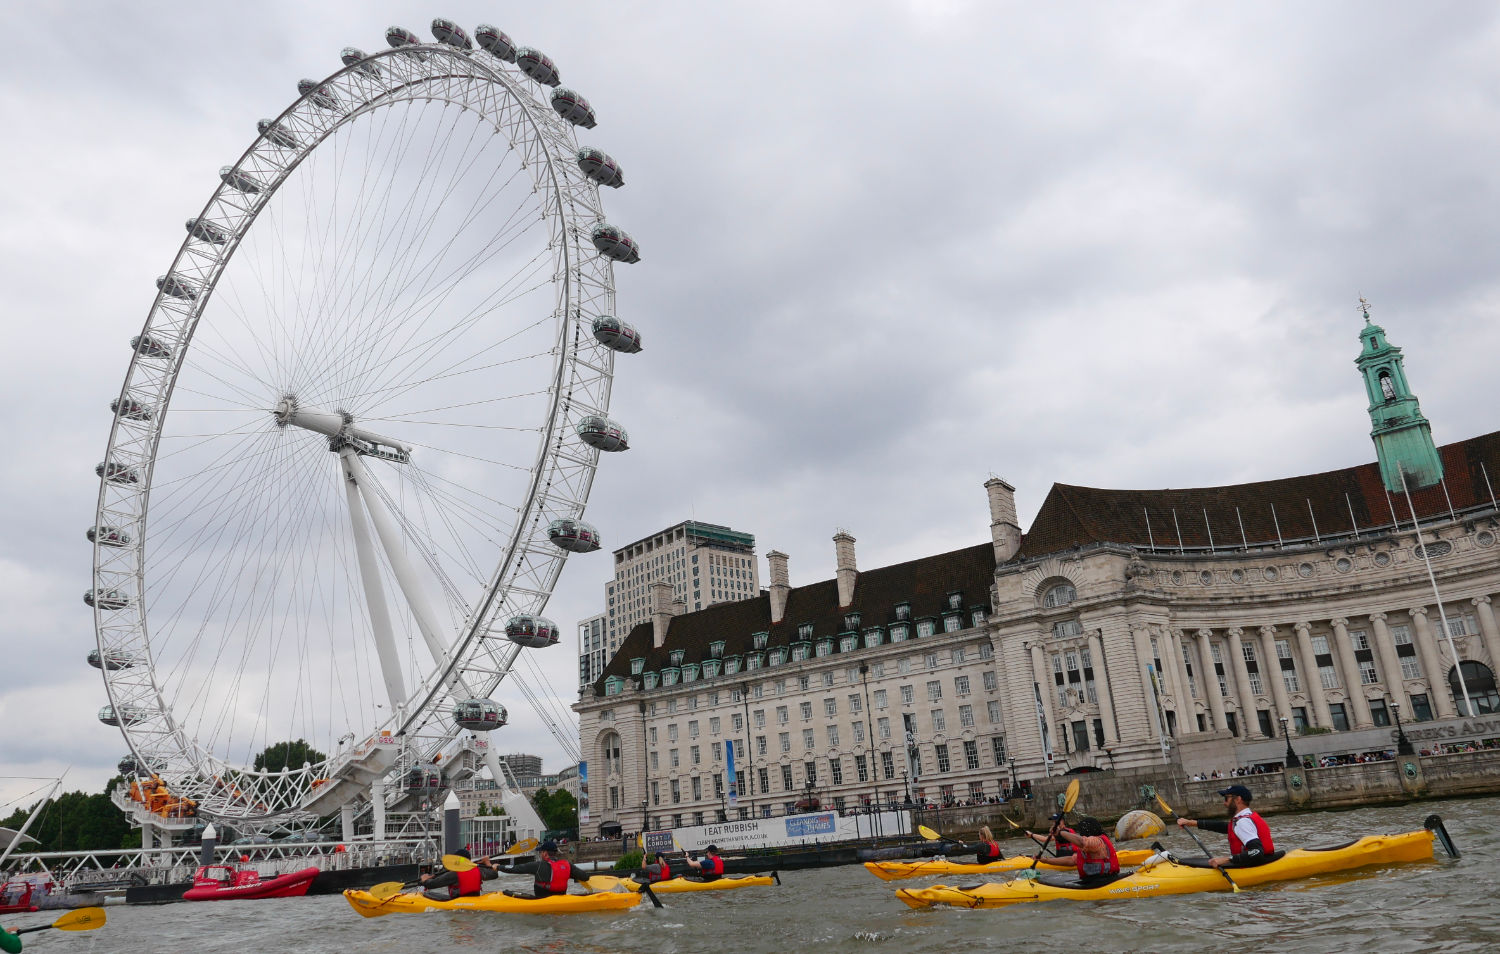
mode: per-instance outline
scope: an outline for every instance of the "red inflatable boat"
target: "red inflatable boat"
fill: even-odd
[[[183,900],[219,900],[294,897],[305,895],[320,869],[311,867],[265,880],[255,870],[239,870],[227,865],[200,866],[195,875],[193,887],[183,894]]]

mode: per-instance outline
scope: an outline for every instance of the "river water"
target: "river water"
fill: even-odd
[[[1236,896],[1222,893],[1125,901],[1030,904],[995,910],[908,909],[893,896],[900,883],[882,883],[859,866],[785,873],[782,887],[663,897],[663,910],[643,904],[628,912],[558,916],[440,913],[363,919],[340,896],[109,908],[107,925],[86,935],[49,932],[27,936],[27,951],[205,954],[209,952],[414,952],[471,951],[604,954],[608,952],[778,954],[808,950],[881,954],[888,952],[1018,950],[1035,948],[1165,952],[1451,952],[1500,950],[1499,837],[1495,823],[1500,797],[1276,817],[1269,819],[1280,847],[1337,843],[1367,833],[1415,830],[1432,811],[1441,814],[1463,857],[1452,861],[1438,848],[1436,861],[1250,889]],[[1165,843],[1184,856],[1194,852],[1190,841],[1174,828]],[[1222,846],[1222,836],[1205,835],[1211,848]],[[46,923],[37,915],[10,923]],[[904,883],[927,885],[943,879],[922,879]]]

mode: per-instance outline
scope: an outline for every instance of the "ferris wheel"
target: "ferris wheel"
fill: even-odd
[[[568,553],[599,549],[599,532],[581,519],[600,454],[628,449],[628,435],[608,414],[615,355],[640,351],[640,334],[616,315],[613,264],[639,261],[637,243],[603,216],[599,186],[620,188],[624,176],[611,156],[576,142],[575,129],[596,126],[591,104],[561,83],[553,60],[484,24],[473,33],[442,19],[432,22],[433,43],[393,26],[384,52],[343,51],[344,68],[322,80],[301,80],[292,105],[268,121],[193,218],[130,351],[100,474],[90,591],[98,644],[88,661],[102,671],[109,701],[99,719],[122,730],[132,751],[121,767],[156,776],[170,796],[156,814],[196,815],[250,826],[349,808],[398,772],[440,787],[471,773],[493,750],[484,740],[508,718],[493,696],[523,650],[556,644],[559,628],[541,615]]]

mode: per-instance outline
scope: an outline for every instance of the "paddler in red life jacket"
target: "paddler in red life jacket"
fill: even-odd
[[[1056,837],[1052,839],[1055,846],[1054,851],[1055,855],[1060,858],[1064,857],[1071,858],[1074,852],[1073,846],[1062,838],[1063,832],[1076,833],[1073,828],[1060,825],[1064,817],[1062,813],[1054,813],[1049,820],[1059,825]],[[1047,836],[1028,831],[1026,835],[1039,845],[1045,845],[1048,840]],[[1038,852],[1034,857],[1040,857],[1042,852]]]
[[[567,893],[570,880],[586,884],[589,877],[570,862],[558,856],[558,847],[555,841],[549,839],[541,844],[538,849],[539,859],[535,869],[535,880],[533,888],[533,897],[538,899]]]
[[[1058,838],[1071,846],[1074,850],[1073,855],[1080,882],[1087,884],[1096,880],[1117,875],[1119,871],[1119,861],[1114,845],[1104,832],[1101,823],[1093,817],[1081,816],[1074,829],[1059,832]]]
[[[423,874],[420,879],[424,897],[437,901],[448,901],[459,897],[476,896],[482,894],[482,881],[498,878],[498,871],[489,857],[485,856],[477,860],[474,867],[464,871],[443,871],[436,874]],[[453,853],[467,859],[470,855],[467,849],[460,849]]]
[[[1253,794],[1246,786],[1233,785],[1218,792],[1224,799],[1229,821],[1204,820],[1178,818],[1178,825],[1227,834],[1231,855],[1211,858],[1210,863],[1213,867],[1249,867],[1266,863],[1275,850],[1269,827],[1263,818],[1249,807]]]
[[[670,865],[662,852],[658,851],[654,855],[654,861],[644,867],[643,872],[648,883],[655,883],[670,879],[672,875]]]
[[[979,830],[980,840],[976,847],[977,864],[988,864],[1001,860],[1002,856],[1000,847],[994,838],[990,828],[986,826]]]
[[[723,876],[725,870],[724,861],[715,845],[709,845],[705,850],[705,856],[698,860],[687,858],[688,866],[698,872],[698,880],[706,882],[714,881]]]

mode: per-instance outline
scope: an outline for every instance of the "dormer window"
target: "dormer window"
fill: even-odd
[[[631,660],[631,668],[630,670],[632,675],[639,675],[643,673],[645,658],[635,658]]]
[[[778,647],[770,652],[768,658],[768,664],[774,666],[779,665],[785,662],[786,655],[786,651],[785,647]]]
[[[816,655],[819,657],[830,655],[833,651],[834,639],[826,637],[817,641],[816,646]]]
[[[695,663],[690,663],[682,667],[682,677],[684,682],[692,682],[697,680],[700,670],[699,664]]]
[[[725,640],[711,642],[709,649],[709,654],[710,658],[718,659],[722,657],[725,646]]]
[[[839,642],[839,652],[844,653],[854,651],[858,645],[859,637],[852,635],[842,636]]]
[[[757,650],[764,650],[768,642],[768,633],[762,632],[753,634],[753,648]]]
[[[741,664],[741,658],[738,656],[730,656],[724,660],[724,665],[723,670],[726,675],[732,675],[739,672]]]
[[[931,637],[936,629],[933,621],[929,619],[918,621],[916,631],[918,638]]]
[[[719,675],[721,665],[721,661],[716,659],[705,660],[702,664],[702,674],[704,678],[713,678]]]
[[[658,687],[660,680],[660,675],[655,672],[648,672],[643,675],[643,682],[644,688],[650,690]]]
[[[801,661],[809,658],[811,646],[807,643],[802,642],[795,644],[792,648],[792,659],[795,661]]]
[[[859,628],[861,621],[861,614],[857,613],[849,613],[844,615],[844,629],[847,631],[854,631]]]
[[[675,667],[681,665],[685,656],[685,650],[675,650],[670,653],[670,664]]]
[[[881,645],[883,632],[878,628],[873,628],[866,631],[863,638],[865,648],[874,648]]]
[[[797,631],[799,640],[811,640],[814,628],[812,623],[804,623],[799,626]]]
[[[947,600],[948,609],[957,610],[962,608],[962,592],[949,593]]]
[[[624,678],[617,676],[610,676],[605,681],[605,695],[608,696],[618,695],[622,692],[624,684]]]
[[[909,626],[903,623],[903,624],[892,625],[889,630],[891,643],[899,643],[907,640],[909,636]]]
[[[903,602],[896,605],[895,610],[895,618],[899,621],[905,621],[910,620],[911,616],[910,603]]]

